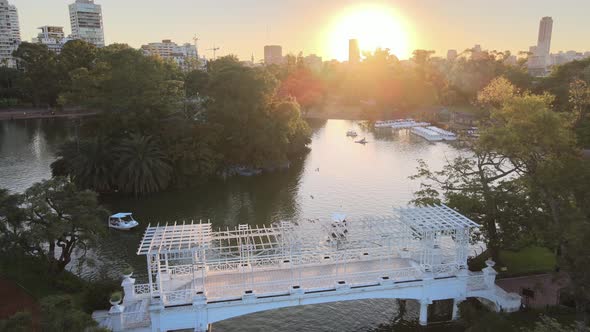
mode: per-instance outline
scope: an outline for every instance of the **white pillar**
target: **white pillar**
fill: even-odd
[[[194,330],[196,332],[207,332],[209,329],[208,317],[207,302],[206,298],[204,294],[197,294],[193,299],[193,304],[192,302],[193,307],[196,312],[196,322]]]
[[[121,285],[123,287],[124,293],[123,303],[126,304],[132,303],[136,300],[135,287],[135,279],[130,277],[132,276],[130,275],[126,276],[125,275]]]
[[[487,266],[487,267],[482,270],[484,275],[484,280],[487,289],[494,289],[495,285],[495,281],[497,273],[494,268],[495,262],[490,259],[489,259],[485,262]]]
[[[458,298],[454,299],[453,300],[452,316],[452,320],[456,320],[459,319],[459,309],[458,305],[463,301],[460,299],[456,299]]]
[[[425,300],[421,300],[419,301],[420,305],[419,322],[419,323],[421,326],[425,326],[427,325],[428,317],[428,307],[429,301]]]
[[[151,324],[151,331],[154,332],[161,332],[161,315],[162,313],[165,309],[161,299],[152,299],[150,304],[149,309]]]

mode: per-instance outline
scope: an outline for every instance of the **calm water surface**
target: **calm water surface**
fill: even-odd
[[[287,170],[253,177],[238,177],[212,181],[194,189],[162,193],[140,198],[112,196],[103,197],[103,203],[113,212],[132,211],[141,224],[141,228],[128,233],[111,230],[99,249],[93,255],[96,265],[79,272],[87,278],[97,278],[104,275],[117,276],[119,268],[125,261],[134,265],[139,283],[145,279],[146,259],[135,254],[144,229],[149,224],[198,220],[210,220],[215,227],[232,227],[239,224],[262,225],[281,220],[295,220],[303,218],[327,218],[334,212],[343,212],[350,216],[389,214],[393,206],[403,206],[409,203],[420,184],[407,178],[415,173],[418,159],[424,159],[433,169],[439,169],[445,162],[461,153],[447,143],[429,143],[404,131],[398,131],[365,129],[360,122],[338,120],[311,122],[314,132],[310,152]],[[386,300],[363,301],[307,306],[255,314],[215,324],[214,331],[404,331],[416,330],[417,304],[409,300],[400,308],[398,301]],[[33,183],[50,177],[50,164],[54,161],[57,146],[76,132],[76,122],[69,120],[0,121],[0,186],[15,191],[23,191]],[[367,145],[357,144],[344,133],[352,128],[369,141]],[[440,310],[440,318],[445,320],[444,305],[432,306],[434,311]],[[429,329],[449,331],[451,326]]]

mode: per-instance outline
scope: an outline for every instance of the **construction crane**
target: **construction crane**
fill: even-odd
[[[207,50],[209,51],[213,51],[213,60],[216,60],[216,51],[220,49],[220,47],[216,47],[214,44],[214,47],[210,49]]]

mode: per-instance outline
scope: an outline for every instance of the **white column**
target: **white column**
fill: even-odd
[[[122,282],[121,286],[123,287],[124,293],[123,303],[126,304],[134,302],[136,300],[135,287],[135,279],[130,277],[132,276],[130,275],[126,276],[124,276],[124,280]]]
[[[152,299],[149,308],[151,324],[151,331],[154,332],[161,332],[161,319],[162,313],[165,309],[163,304],[160,299]]]
[[[209,329],[208,317],[208,313],[206,297],[203,295],[196,295],[193,299],[193,304],[192,302],[193,307],[196,312],[196,322],[194,332],[207,332]]]
[[[458,306],[460,302],[461,304],[461,299],[454,299],[453,302],[452,316],[452,320],[457,320],[459,317],[459,308]]]
[[[428,307],[429,301],[425,300],[421,300],[419,301],[420,305],[419,322],[420,325],[425,326],[427,325],[428,317]]]
[[[484,275],[484,281],[486,285],[487,289],[494,289],[495,285],[495,281],[497,273],[494,268],[495,262],[490,259],[489,259],[485,262],[487,266],[487,267],[482,270]]]

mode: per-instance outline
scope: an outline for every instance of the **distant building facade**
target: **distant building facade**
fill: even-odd
[[[100,48],[105,46],[103,22],[101,5],[95,4],[93,0],[76,0],[76,2],[69,5],[70,19],[72,32],[71,39],[80,39],[93,44]]]
[[[58,54],[61,53],[63,46],[67,41],[66,36],[65,38],[64,28],[60,26],[44,26],[39,28],[41,31],[36,38],[33,38],[32,42],[47,45],[48,49]]]
[[[195,45],[188,43],[181,45],[176,44],[170,40],[164,40],[161,42],[149,43],[149,44],[141,46],[141,50],[147,55],[156,55],[162,57],[162,58],[171,60],[178,64],[181,69],[187,71],[195,69],[202,69],[204,63],[198,57],[197,49]]]
[[[18,47],[21,41],[19,19],[17,9],[14,5],[12,5],[6,0],[0,0],[0,66],[7,66],[12,68],[16,67],[16,61],[13,57],[12,54]]]
[[[264,46],[264,61],[265,65],[282,64],[283,62],[282,47],[278,45],[266,45],[268,46]]]
[[[307,67],[311,70],[315,72],[317,72],[321,71],[323,63],[322,58],[314,54],[310,54],[304,58],[304,62]]]
[[[360,49],[359,44],[357,39],[350,39],[349,42],[349,63],[352,64],[356,64],[360,63]]]

